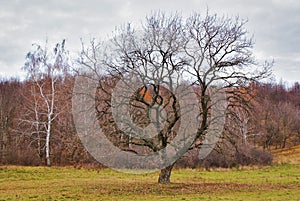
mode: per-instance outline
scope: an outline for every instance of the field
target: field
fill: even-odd
[[[158,172],[139,175],[127,174],[108,169],[90,169],[84,168],[78,169],[71,167],[36,167],[0,166],[0,200],[144,200],[211,200],[300,200],[300,146],[289,149],[278,151],[274,151],[275,161],[278,165],[263,167],[245,167],[237,169],[213,169],[209,170],[191,169],[178,169],[174,170],[171,177],[173,183],[165,185],[157,183]]]
[[[145,200],[241,200],[300,200],[300,170],[298,166],[285,164],[270,167],[234,169],[230,170],[222,169],[218,169],[209,171],[189,169],[181,170],[174,170],[171,184],[163,185],[156,183],[158,173],[151,173],[144,175],[136,175],[120,173],[109,169],[98,170],[55,167],[50,168],[42,167],[19,167],[13,166],[1,167],[0,172],[0,200]]]

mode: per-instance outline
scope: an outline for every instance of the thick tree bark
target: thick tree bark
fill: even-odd
[[[159,173],[158,183],[170,183],[170,180],[171,172],[173,168],[174,164],[171,165],[161,170],[160,175]]]

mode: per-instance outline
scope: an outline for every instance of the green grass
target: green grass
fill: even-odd
[[[186,169],[187,170],[174,170],[171,178],[173,183],[165,185],[157,184],[157,180],[158,172],[141,175],[136,175],[121,173],[108,169],[97,170],[68,168],[24,167],[9,166],[7,167],[0,167],[0,200],[144,200],[208,200],[300,200],[300,170],[298,166],[285,164],[268,167],[239,170],[228,170],[222,169],[210,171]]]

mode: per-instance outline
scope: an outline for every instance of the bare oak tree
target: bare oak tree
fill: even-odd
[[[148,16],[141,28],[137,31],[129,24],[118,29],[114,38],[109,41],[109,45],[92,41],[89,47],[83,46],[80,62],[83,69],[88,69],[98,76],[101,101],[101,107],[96,106],[100,122],[108,119],[106,126],[112,128],[105,130],[118,138],[120,143],[129,132],[122,132],[121,125],[114,121],[120,121],[123,115],[115,120],[112,112],[114,107],[111,103],[113,91],[119,81],[133,75],[140,80],[140,88],[136,89],[132,96],[128,98],[131,107],[130,112],[134,123],[139,124],[141,128],[146,128],[151,120],[157,123],[159,118],[165,118],[164,125],[156,124],[157,135],[153,137],[146,136],[140,137],[133,135],[129,136],[130,147],[118,147],[122,149],[139,154],[139,146],[147,147],[146,151],[140,153],[155,153],[169,146],[177,135],[182,125],[184,114],[181,110],[190,104],[179,105],[179,98],[174,94],[172,89],[180,85],[191,87],[198,102],[199,113],[195,110],[196,116],[200,121],[191,144],[178,155],[181,155],[191,149],[204,147],[204,140],[207,135],[209,126],[213,124],[212,112],[213,106],[226,97],[213,101],[213,96],[221,90],[244,87],[250,83],[269,76],[271,64],[267,63],[260,65],[256,62],[252,54],[253,41],[245,28],[246,21],[237,18],[220,17],[207,13],[203,16],[196,14],[190,16],[184,21],[180,15],[176,14],[169,16],[164,13],[158,12]],[[162,169],[158,179],[158,183],[169,183],[172,169],[176,160]],[[234,97],[235,93],[229,93],[227,98]],[[134,121],[140,115],[145,119]],[[190,134],[188,129],[185,129],[186,134]],[[167,112],[163,116],[163,110]],[[127,120],[121,122],[126,124]],[[132,81],[126,84],[131,85]],[[148,111],[157,111],[152,113]]]

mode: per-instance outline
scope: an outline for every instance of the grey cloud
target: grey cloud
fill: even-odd
[[[79,37],[100,36],[105,36],[113,31],[114,27],[126,22],[133,22],[139,24],[147,14],[154,10],[160,10],[170,12],[178,11],[186,16],[192,12],[205,12],[206,8],[209,8],[211,12],[232,16],[239,14],[242,18],[249,18],[248,28],[250,33],[254,33],[256,44],[255,51],[267,58],[274,58],[276,62],[275,70],[278,77],[282,76],[285,79],[290,79],[286,72],[294,72],[293,75],[300,75],[299,62],[297,59],[300,55],[299,47],[300,41],[299,33],[300,29],[300,1],[296,0],[288,0],[284,1],[276,0],[226,0],[216,0],[212,1],[206,0],[190,0],[186,1],[176,0],[167,0],[163,1],[155,0],[150,1],[148,0],[89,0],[85,1],[79,0],[60,0],[38,1],[40,0],[14,1],[4,0],[0,2],[0,52],[0,61],[1,65],[6,65],[5,69],[0,66],[2,72],[13,68],[17,72],[24,61],[24,56],[33,42],[44,42],[47,36],[51,41],[58,42],[63,38],[67,38],[67,45],[72,50],[79,50],[80,46]],[[278,66],[285,65],[285,67]]]

